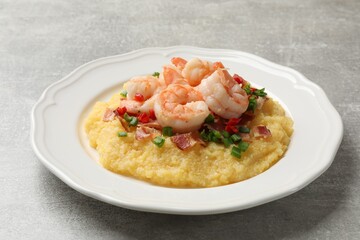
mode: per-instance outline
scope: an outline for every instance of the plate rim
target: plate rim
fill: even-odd
[[[30,138],[32,147],[35,153],[40,160],[49,170],[66,184],[77,191],[85,195],[113,205],[136,210],[161,213],[184,214],[188,215],[193,214],[200,215],[207,214],[224,213],[249,208],[275,200],[289,195],[303,188],[313,181],[329,168],[334,159],[343,137],[343,125],[341,117],[334,107],[321,87],[308,79],[303,75],[294,69],[275,63],[253,54],[241,51],[228,49],[208,48],[202,48],[190,46],[172,46],[170,47],[159,47],[143,48],[125,53],[106,57],[99,58],[81,65],[61,79],[49,85],[43,92],[39,99],[34,105],[31,111],[31,123]],[[60,90],[59,85],[66,82],[74,75],[82,70],[86,70],[87,67],[91,67],[88,71],[109,60],[120,58],[124,58],[127,56],[136,56],[136,54],[148,54],[152,52],[157,53],[169,54],[174,51],[197,52],[205,53],[233,54],[247,57],[255,60],[265,65],[288,73],[296,78],[296,83],[299,84],[298,80],[307,85],[307,87],[316,92],[316,98],[322,106],[326,105],[329,114],[333,117],[328,121],[332,121],[332,125],[337,126],[332,143],[333,147],[327,161],[322,166],[314,165],[319,168],[315,172],[300,184],[296,182],[291,186],[279,193],[245,206],[225,206],[214,209],[205,208],[197,210],[176,208],[170,207],[155,208],[151,205],[144,204],[140,205],[113,198],[82,186],[54,166],[43,154],[36,142],[36,136],[39,126],[36,125],[36,110],[43,104],[51,105],[55,103],[51,96],[50,92]]]

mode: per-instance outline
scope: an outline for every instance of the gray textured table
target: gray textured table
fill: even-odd
[[[360,1],[324,1],[225,1],[221,4],[216,1],[122,1],[22,1],[0,0],[0,7],[0,230],[0,239],[171,239],[217,239],[221,238],[266,239],[360,239],[360,129],[359,125],[360,109],[359,85],[360,77]],[[273,61],[296,69],[323,88],[342,117],[345,127],[344,138],[334,162],[328,171],[304,189],[290,196],[268,204],[238,212],[209,216],[176,216],[138,212],[112,206],[87,197],[71,189],[53,175],[38,161],[29,143],[30,109],[47,86],[63,77],[80,65],[96,58],[123,53],[143,47],[181,45],[235,49],[253,53]]]

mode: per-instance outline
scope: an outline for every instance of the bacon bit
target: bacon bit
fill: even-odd
[[[156,116],[154,110],[152,109],[149,110],[149,115],[150,119],[156,120]]]
[[[136,129],[135,135],[135,139],[137,140],[141,140],[149,138],[154,138],[156,136],[161,135],[159,131],[153,128],[142,126],[138,126]]]
[[[251,142],[251,137],[249,133],[240,133],[240,137],[242,138],[242,141],[249,142]]]
[[[116,112],[119,114],[117,115],[123,116],[127,111],[127,109],[124,105],[123,107],[118,107],[116,110]]]
[[[270,137],[272,135],[270,131],[266,126],[260,125],[261,126],[257,126],[253,128],[253,133],[255,138],[263,137],[264,138]]]
[[[185,59],[178,57],[173,57],[171,60],[172,63],[178,68],[182,70],[185,66],[187,62]]]
[[[194,140],[198,143],[203,146],[207,146],[207,143],[204,141],[202,139],[199,132],[197,130],[196,132],[192,132],[192,135],[191,135]]]
[[[162,128],[162,126],[156,121],[151,121],[153,122],[144,123],[140,123],[139,126],[141,126],[153,128],[159,130],[163,129]]]
[[[178,148],[182,150],[186,150],[186,149],[190,148],[196,144],[196,141],[192,138],[191,133],[187,133],[183,134],[180,134],[173,136],[170,138],[173,143],[175,143],[175,144]]]
[[[140,93],[136,93],[134,99],[135,100],[141,102],[145,101],[144,100],[144,96]]]
[[[114,119],[115,115],[114,111],[108,108],[107,108],[104,113],[103,117],[103,121],[105,122],[112,121]]]
[[[245,125],[254,118],[254,114],[251,112],[245,112],[242,116],[241,118],[240,125]]]
[[[144,112],[145,113],[140,113],[138,116],[138,120],[142,123],[148,123],[150,120],[149,116]]]
[[[120,116],[118,116],[118,118],[122,126],[126,132],[129,132],[130,130],[130,126],[129,128],[128,124],[125,119]]]
[[[256,99],[257,105],[256,104],[257,108],[257,109],[261,109],[262,108],[264,104],[267,99],[268,98],[262,97],[260,97]]]

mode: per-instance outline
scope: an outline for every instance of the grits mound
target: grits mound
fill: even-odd
[[[119,104],[119,95],[115,94],[109,102],[97,102],[86,120],[85,129],[90,141],[90,145],[98,151],[101,165],[112,172],[134,177],[152,183],[164,186],[179,187],[213,187],[238,182],[255,176],[265,171],[277,162],[287,150],[293,130],[293,121],[285,115],[284,109],[275,101],[268,99],[261,110],[256,110],[254,119],[247,126],[266,125],[273,135],[266,139],[253,139],[247,151],[243,153],[240,159],[232,156],[229,148],[225,148],[223,144],[210,143],[205,147],[197,144],[190,149],[183,151],[179,149],[167,137],[163,147],[159,148],[149,140],[137,141],[134,136],[134,132],[129,132],[127,137],[118,137],[117,133],[124,130],[118,119],[107,122],[102,121],[104,113],[107,108],[116,108]]]

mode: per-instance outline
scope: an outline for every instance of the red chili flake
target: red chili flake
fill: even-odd
[[[152,109],[149,110],[149,115],[150,119],[156,120],[156,116],[154,110]]]
[[[136,93],[134,98],[135,100],[140,102],[144,101],[144,96],[142,94],[138,93]]]
[[[142,123],[148,123],[150,121],[149,116],[145,113],[140,113],[138,116],[138,120]]]
[[[127,108],[125,106],[123,107],[119,107],[116,109],[117,113],[121,116],[125,114],[127,112]]]
[[[242,77],[237,74],[235,74],[234,73],[233,78],[238,84],[242,84],[246,82]]]

